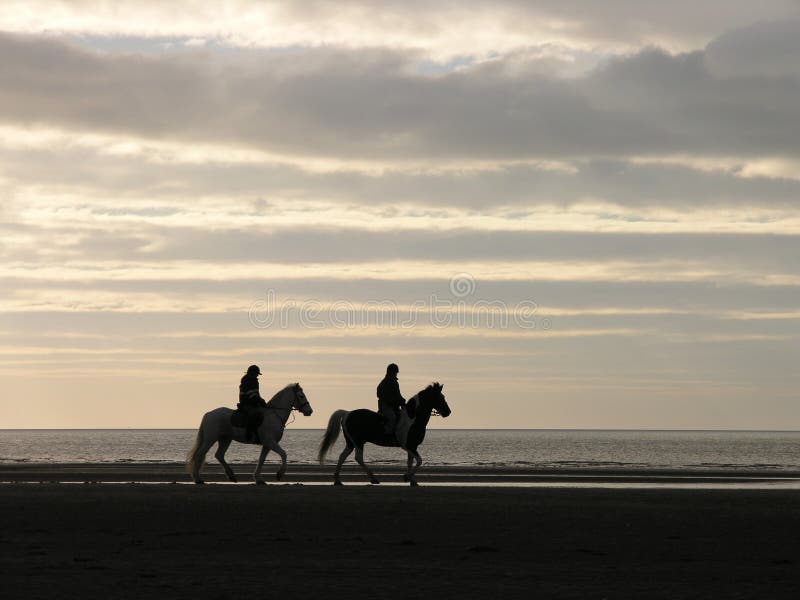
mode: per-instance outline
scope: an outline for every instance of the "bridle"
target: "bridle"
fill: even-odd
[[[287,415],[287,420],[290,414],[292,416],[292,420],[284,424],[284,427],[290,423],[294,422],[294,416],[292,413],[296,411],[301,412],[306,408],[312,409],[310,403],[304,396],[304,403],[299,406],[295,406],[293,401],[293,404],[287,407],[276,407],[267,405],[264,409],[269,410],[279,411],[286,410],[290,412]],[[298,387],[294,388],[295,399],[296,401],[298,394]]]
[[[441,417],[444,416],[440,414],[437,409],[432,407],[431,410],[430,415],[433,417]],[[422,401],[418,394],[411,399],[417,398],[418,407],[421,401]]]
[[[309,402],[303,393],[304,402],[302,405],[295,407],[294,402],[290,408],[293,411],[298,411],[303,412],[307,408],[313,410]],[[295,400],[298,398],[298,393],[302,393],[302,390],[298,384],[295,388],[294,392],[295,394]]]

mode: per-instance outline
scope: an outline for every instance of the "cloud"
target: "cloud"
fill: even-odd
[[[800,235],[607,233],[550,231],[537,232],[462,230],[443,232],[439,230],[373,231],[353,229],[343,230],[308,226],[269,231],[237,230],[210,231],[196,228],[171,229],[155,228],[148,232],[140,231],[140,237],[95,233],[76,238],[74,260],[98,260],[103,259],[161,261],[214,261],[222,265],[240,262],[298,264],[389,265],[401,261],[432,261],[434,265],[441,263],[503,261],[520,264],[525,262],[614,261],[697,263],[720,263],[761,270],[766,273],[783,269],[794,273],[796,266],[796,255],[800,248]]]
[[[564,80],[516,65],[511,72],[501,59],[435,77],[414,71],[415,54],[380,50],[349,51],[325,48],[249,58],[245,52],[234,61],[205,51],[151,56],[95,54],[52,39],[2,35],[0,49],[5,58],[0,70],[5,84],[0,92],[0,119],[8,123],[45,124],[161,139],[242,145],[277,154],[357,160],[563,160],[686,153],[705,156],[796,157],[800,118],[796,82],[768,77],[716,78],[706,69],[702,52],[673,55],[654,49],[611,60],[581,78]]]
[[[770,78],[800,78],[800,19],[788,19],[779,21],[761,22],[725,33],[710,43],[705,50],[704,55],[705,64],[714,76],[725,78],[739,77]]]
[[[702,0],[691,3],[667,3],[638,0],[617,0],[613,4],[582,0],[539,0],[533,3],[516,0],[481,0],[457,1],[411,0],[375,3],[364,0],[314,1],[295,3],[234,0],[206,5],[188,0],[165,3],[154,0],[119,0],[111,5],[90,0],[8,0],[0,5],[0,29],[26,34],[53,33],[94,36],[97,44],[102,37],[210,39],[232,46],[275,48],[319,46],[340,46],[358,48],[381,46],[402,49],[419,49],[439,61],[462,55],[491,56],[530,46],[548,44],[591,49],[599,46],[627,51],[653,43],[675,50],[697,49],[721,32],[757,21],[783,19],[797,14],[797,5],[789,0],[765,0],[756,4],[743,0]]]
[[[691,156],[621,160],[597,159],[570,163],[571,169],[551,165],[502,163],[478,167],[417,170],[400,167],[370,173],[345,165],[331,171],[307,170],[299,166],[245,158],[231,162],[164,162],[145,146],[122,154],[108,151],[123,145],[125,136],[92,136],[79,132],[47,132],[17,128],[0,130],[0,189],[4,190],[6,221],[48,227],[113,230],[114,235],[129,236],[131,228],[156,226],[185,228],[252,229],[321,226],[368,230],[475,229],[490,231],[583,231],[676,233],[680,232],[797,233],[800,229],[797,201],[800,190],[799,180],[748,175],[752,170],[767,169],[767,163],[695,159]],[[10,237],[21,240],[27,236],[21,228]],[[170,151],[179,154],[184,147],[174,143]]]

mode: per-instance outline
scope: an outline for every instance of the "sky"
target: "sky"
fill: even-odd
[[[195,427],[206,410],[236,404],[238,380],[250,363],[262,368],[262,395],[268,397],[289,382],[300,382],[316,412],[292,427],[323,427],[333,410],[376,406],[375,389],[389,362],[399,363],[401,389],[408,398],[432,381],[441,381],[453,415],[434,426],[459,428],[800,429],[800,260],[800,3],[793,1],[696,0],[692,2],[549,0],[223,2],[127,0],[113,2],[5,0],[0,12],[0,428]]]

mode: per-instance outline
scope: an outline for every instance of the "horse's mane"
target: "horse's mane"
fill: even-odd
[[[280,395],[289,388],[292,387],[299,385],[299,383],[295,382],[294,383],[290,383],[285,386],[273,395],[271,399],[270,399],[268,403],[273,401]]]
[[[431,393],[441,392],[443,386],[438,382],[433,382],[424,389],[414,396],[420,400],[423,395],[427,396]]]

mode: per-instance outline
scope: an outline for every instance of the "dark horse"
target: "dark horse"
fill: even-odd
[[[369,443],[387,447],[403,447],[408,453],[408,470],[403,478],[413,486],[418,485],[414,474],[423,462],[416,448],[424,441],[427,425],[434,410],[443,417],[449,417],[451,411],[442,392],[443,384],[433,383],[409,400],[399,418],[397,428],[399,437],[404,443],[399,443],[395,436],[385,433],[383,419],[378,413],[364,408],[352,411],[340,410],[335,411],[330,418],[328,426],[320,445],[318,457],[320,464],[324,463],[326,454],[338,438],[340,430],[343,431],[346,446],[340,455],[334,474],[334,485],[341,485],[340,472],[345,459],[355,450],[355,458],[367,474],[371,483],[376,484],[380,483],[363,460],[364,444]],[[411,466],[415,460],[416,466]]]

